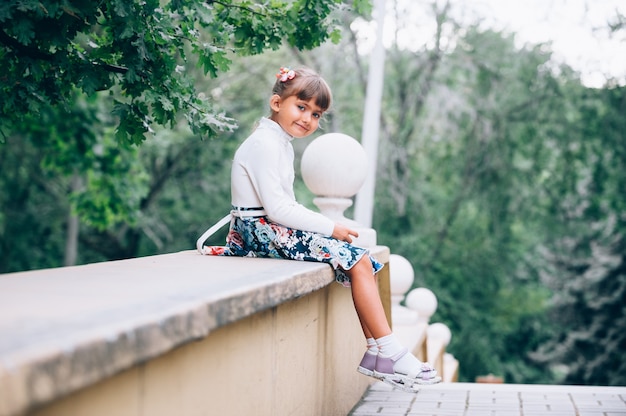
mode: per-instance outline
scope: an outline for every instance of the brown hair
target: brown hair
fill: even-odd
[[[289,79],[284,82],[277,78],[271,93],[278,95],[283,99],[287,98],[294,95],[301,100],[308,101],[314,98],[316,105],[320,107],[322,111],[326,111],[330,108],[332,101],[332,94],[329,86],[321,76],[309,68],[302,67],[294,70],[296,76],[292,79]]]

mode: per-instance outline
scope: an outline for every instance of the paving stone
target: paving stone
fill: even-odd
[[[366,398],[370,395],[376,394],[380,408],[364,408],[358,405],[350,416],[384,415],[395,416],[401,414],[407,416],[626,416],[626,387],[510,385],[485,385],[470,383],[445,383],[423,389],[415,394],[402,392],[391,388],[383,383],[373,385],[364,396],[362,403],[367,403]],[[379,400],[388,400],[387,404]]]
[[[351,414],[356,416],[357,415],[362,416],[360,415],[374,413],[379,413],[382,406],[378,405],[362,404],[361,405],[357,405],[353,410]]]
[[[406,414],[408,410],[407,408],[385,407],[384,407],[380,409],[380,414],[393,416],[400,415],[406,415]]]
[[[445,410],[439,409],[435,410],[423,409],[412,409],[407,413],[407,416],[459,416],[464,414],[463,411],[460,412],[456,410]]]
[[[453,410],[460,411],[466,409],[467,407],[466,403],[448,402],[441,402],[443,403],[439,403],[439,409],[448,410]]]

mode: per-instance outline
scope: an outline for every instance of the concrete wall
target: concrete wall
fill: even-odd
[[[144,304],[151,301],[155,309],[139,312],[117,323],[113,310],[124,305],[101,300],[91,331],[67,328],[74,326],[69,317],[78,311],[70,309],[70,315],[60,314],[51,325],[58,325],[60,340],[41,339],[48,354],[39,349],[25,355],[26,343],[37,343],[37,336],[14,330],[12,335],[23,338],[24,343],[0,344],[0,415],[185,415],[345,415],[360,398],[371,380],[357,373],[356,367],[364,351],[364,342],[349,290],[333,282],[331,269],[325,265],[278,260],[208,258],[185,252],[162,259],[156,257],[107,264],[119,276],[110,284],[130,283],[131,294],[121,286],[111,292],[129,300],[142,295]],[[81,282],[95,289],[107,281],[93,277],[101,275],[88,268],[67,268],[57,283],[61,285]],[[36,283],[45,271],[0,276],[0,318],[12,311],[1,306],[4,297],[18,281]],[[198,276],[190,281],[172,276],[159,279],[157,275],[137,273],[137,264],[151,261],[161,263],[157,269],[167,276],[177,263],[179,271],[192,266]],[[52,345],[65,347],[65,365],[49,358]],[[388,251],[378,247],[373,253],[379,260],[388,263]],[[10,326],[0,319],[0,339],[11,335]],[[389,269],[380,273],[383,292],[388,291]],[[27,310],[14,302],[12,307],[18,321]],[[97,353],[104,336],[109,350],[126,353]],[[52,385],[42,388],[41,377],[33,377],[43,371]],[[153,286],[165,285],[165,290],[138,290],[151,282]],[[229,280],[208,271],[232,274]],[[54,303],[55,296],[45,296],[42,301]],[[132,348],[114,347],[119,343],[132,344]],[[117,328],[114,332],[97,329],[108,326]],[[189,287],[197,299],[190,303]],[[149,323],[159,327],[157,336]],[[90,344],[94,351],[88,364]],[[126,328],[120,331],[120,322],[126,322]],[[76,270],[84,278],[75,280]],[[204,273],[197,273],[201,263]],[[67,285],[66,291],[77,290]],[[99,292],[92,292],[95,300]],[[385,303],[389,311],[388,296]]]

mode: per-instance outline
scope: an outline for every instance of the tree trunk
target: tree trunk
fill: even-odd
[[[67,229],[64,261],[64,266],[71,266],[76,265],[78,254],[79,218],[72,211],[71,205],[68,209]],[[81,178],[75,174],[72,179],[71,184],[71,192],[78,190],[82,184]]]

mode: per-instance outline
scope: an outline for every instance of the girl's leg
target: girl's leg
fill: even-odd
[[[361,319],[360,321],[361,327],[366,339],[369,340],[374,339],[374,336],[371,331],[367,327]],[[376,285],[377,289],[378,287],[378,277],[375,273],[374,276],[374,281]],[[360,320],[360,315],[359,318]]]
[[[357,369],[361,373],[368,376],[374,376],[375,369],[379,350],[376,340],[376,334],[391,332],[384,312],[378,291],[377,279],[372,270],[372,266],[368,256],[363,256],[363,258],[347,272],[351,280],[352,295],[356,311],[360,321],[362,329],[366,339],[367,349]],[[380,322],[379,315],[381,315],[380,309],[385,319],[384,323]],[[374,333],[369,329],[368,325],[375,325]],[[376,305],[380,304],[380,308]]]
[[[379,370],[377,364],[375,373],[381,371],[383,378],[392,384],[397,386],[397,373],[407,375],[401,385],[409,390],[414,382],[421,384],[431,384],[441,381],[441,377],[436,377],[436,372],[429,367],[425,368],[419,360],[405,349],[392,332],[387,320],[378,290],[377,282],[372,270],[372,266],[368,256],[363,256],[352,269],[348,271],[351,281],[353,301],[365,336],[368,340],[374,338],[378,348],[380,362],[387,362],[389,367],[384,370]]]
[[[368,256],[363,256],[347,273],[350,277],[352,294],[354,305],[366,338],[373,338],[377,339],[390,334],[392,332],[387,320],[380,296],[378,290],[377,282],[372,270],[372,266]]]

